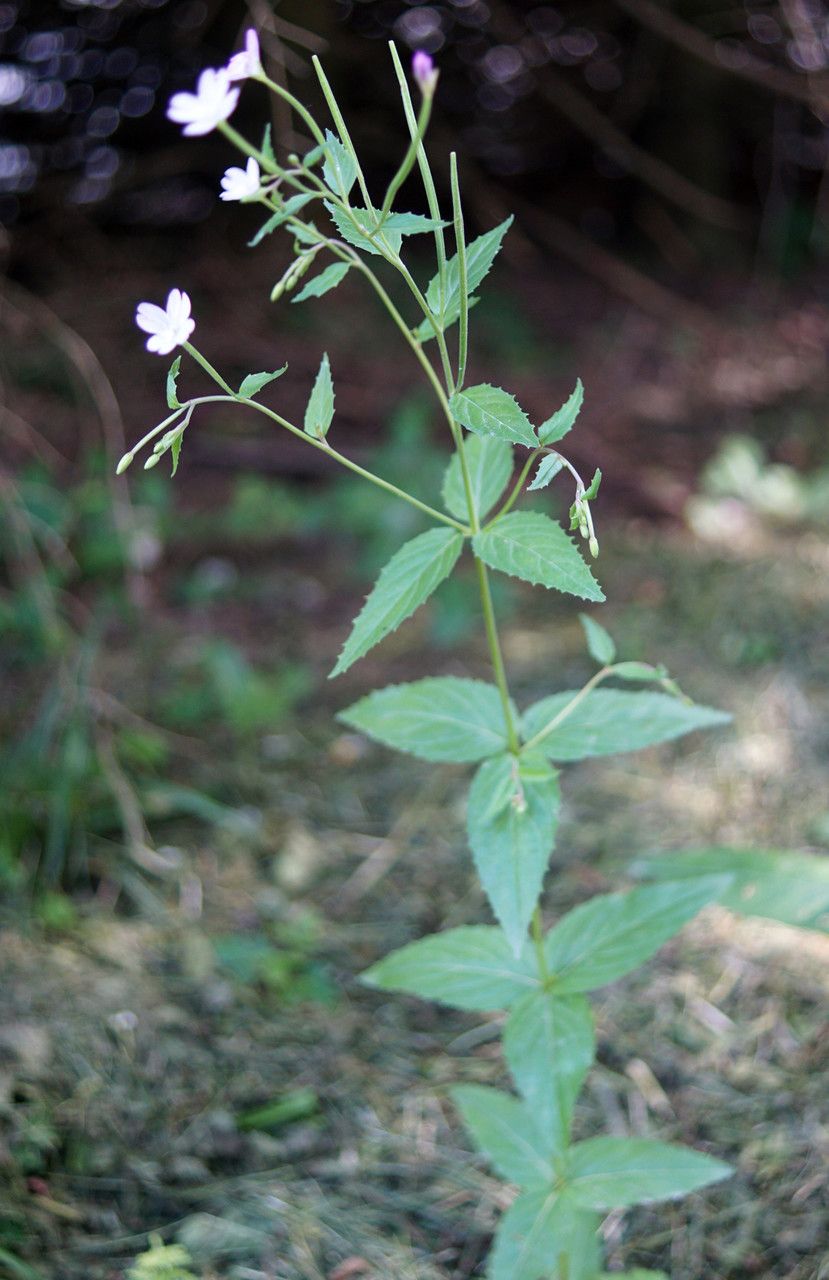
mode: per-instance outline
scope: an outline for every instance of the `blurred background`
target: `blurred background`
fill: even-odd
[[[601,615],[627,657],[666,662],[691,696],[733,712],[733,732],[573,771],[549,907],[556,912],[608,886],[644,851],[694,846],[806,851],[743,885],[765,924],[716,914],[600,1008],[600,1065],[580,1112],[581,1128],[671,1134],[740,1161],[738,1179],[668,1211],[638,1210],[605,1225],[611,1264],[663,1266],[674,1278],[826,1280],[826,1043],[829,658],[829,380],[829,15],[820,0],[445,0],[11,0],[0,5],[0,632],[2,1015],[0,1054],[0,1276],[16,1280],[234,1276],[238,1280],[443,1280],[481,1275],[497,1197],[433,1090],[473,1059],[481,1080],[499,1070],[485,1030],[466,1017],[364,994],[353,977],[380,953],[432,928],[486,918],[463,848],[463,775],[396,759],[333,726],[331,714],[374,685],[439,671],[487,675],[473,585],[463,574],[335,687],[324,681],[372,577],[420,519],[340,474],[314,449],[222,408],[191,425],[174,483],[161,467],[115,479],[117,458],[164,414],[166,361],[147,353],[133,319],[136,303],[188,290],[202,350],[229,378],[290,364],[266,401],[299,421],[323,349],[329,352],[337,392],[334,445],[433,500],[447,448],[416,368],[357,281],[299,307],[267,300],[290,255],[276,235],[249,249],[261,216],[217,199],[221,174],[238,157],[218,134],[187,140],[164,116],[169,97],[227,58],[251,23],[259,30],[266,68],[327,123],[310,56],[322,57],[375,191],[383,190],[406,144],[387,40],[433,54],[441,77],[429,138],[442,199],[448,207],[448,152],[459,152],[469,237],[517,215],[473,318],[470,378],[508,386],[535,421],[550,415],[582,377],[587,397],[569,454],[584,474],[601,467],[599,576],[609,597]],[[506,651],[521,700],[581,682],[590,671],[570,602],[497,582]],[[248,84],[232,123],[256,142],[267,119],[282,153],[308,147],[300,120]],[[177,1272],[150,1243],[154,1231],[191,1260]],[[547,490],[540,507],[563,516],[571,495]],[[181,375],[188,395],[203,385],[192,368]],[[424,211],[414,180],[402,204]]]

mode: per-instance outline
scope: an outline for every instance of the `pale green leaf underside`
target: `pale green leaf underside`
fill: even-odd
[[[555,1177],[550,1148],[546,1147],[541,1133],[530,1112],[519,1099],[495,1089],[484,1086],[467,1085],[453,1087],[451,1095],[477,1147],[490,1161],[498,1174],[505,1179],[522,1186],[549,1185]]]
[[[479,519],[483,519],[501,496],[513,472],[513,452],[510,443],[491,436],[483,437],[473,435],[464,439],[464,453],[470,478],[472,496]],[[461,465],[456,453],[449,462],[443,479],[442,496],[447,510],[457,518],[465,521],[469,519],[469,515]]]
[[[584,997],[559,997],[550,992],[538,990],[523,997],[514,1005],[507,1022],[503,1040],[504,1054],[514,1080],[534,1117],[539,1132],[543,1137],[548,1151],[559,1153],[567,1147],[574,1104],[594,1057],[595,1041],[592,1014]]]
[[[554,453],[549,453],[542,458],[535,476],[528,486],[528,491],[536,491],[541,490],[548,486],[564,467],[564,463],[561,457]]]
[[[292,302],[298,303],[314,297],[321,297],[339,285],[348,273],[350,269],[350,263],[336,262],[326,267],[320,274],[312,278],[297,295],[293,297]]]
[[[763,849],[718,847],[694,849],[640,859],[632,869],[636,875],[657,880],[690,880],[713,874],[725,874],[733,877],[718,901],[728,909],[744,915],[766,917],[786,924],[829,932],[829,861],[825,857],[794,852]]]
[[[641,749],[677,738],[692,731],[722,725],[729,722],[730,716],[718,710],[686,702],[670,695],[652,691],[596,689],[585,696],[569,715],[538,745],[538,749],[555,761],[569,761]],[[530,707],[524,714],[522,722],[524,736],[527,741],[540,731],[572,701],[578,691],[564,691],[544,699]]]
[[[571,395],[562,407],[542,424],[538,430],[539,441],[543,444],[549,445],[563,438],[570,430],[574,424],[582,405],[584,390],[580,379],[577,379],[576,386]]]
[[[477,434],[494,437],[533,448],[537,443],[534,429],[529,419],[513,396],[501,388],[486,383],[470,387],[453,394],[449,402],[453,416],[461,425]]]
[[[426,937],[394,951],[364,973],[361,978],[366,984],[388,990],[398,990],[466,1010],[485,1011],[508,1007],[539,986],[537,964],[528,943],[516,957],[501,928],[469,925]]]
[[[326,151],[322,174],[325,182],[331,190],[345,198],[349,195],[357,176],[357,166],[353,156],[330,130],[326,129],[325,133]]]
[[[616,645],[607,630],[587,614],[582,613],[578,615],[584,630],[589,654],[601,666],[606,666],[612,664],[616,655]]]
[[[510,215],[504,222],[472,241],[466,248],[467,293],[472,293],[487,275],[500,249],[504,237],[514,219]],[[460,309],[461,294],[460,271],[458,257],[456,253],[447,263],[446,274],[446,290],[444,298],[443,314],[444,324],[449,323],[449,317],[456,319]],[[440,277],[436,275],[429,283],[426,294],[427,304],[436,316],[440,315]]]
[[[383,231],[392,230],[403,235],[420,234],[431,232],[447,226],[446,222],[432,219],[425,215],[406,212],[391,212],[383,222]]]
[[[488,1280],[546,1280],[565,1273],[569,1280],[593,1280],[600,1264],[597,1234],[600,1220],[592,1213],[580,1210],[568,1192],[540,1188],[524,1191],[507,1211],[499,1223],[487,1269]]]
[[[351,213],[358,225],[358,229],[349,217],[329,201],[323,201],[342,238],[355,247],[365,252],[382,256],[386,250],[394,254],[398,254],[402,244],[402,233],[392,230],[377,231],[372,214],[364,208],[352,207]],[[374,237],[371,241],[363,232],[370,234]]]
[[[492,908],[516,954],[523,948],[528,924],[539,896],[555,834],[560,800],[556,775],[551,771],[545,775],[534,768],[532,776],[524,765],[515,777],[516,762],[514,756],[502,756],[485,762],[475,775],[469,797],[467,828],[475,865]],[[512,801],[520,795],[523,799],[523,808]]]
[[[548,966],[555,979],[553,991],[561,995],[588,991],[614,981],[639,966],[705,906],[718,899],[729,883],[729,877],[711,876],[697,880],[681,881],[650,886],[629,892],[598,896],[572,910],[550,930],[545,939],[544,948]]]
[[[339,718],[350,726],[391,747],[433,762],[472,763],[506,750],[508,745],[504,715],[499,692],[495,686],[478,680],[450,677],[432,677],[411,683],[392,686],[373,692],[341,713]]]
[[[330,428],[334,413],[334,391],[328,355],[324,352],[320,365],[304,415],[304,431],[316,439],[323,439]]]
[[[585,1208],[603,1210],[677,1198],[730,1176],[733,1171],[727,1164],[689,1148],[647,1139],[597,1137],[571,1147],[567,1177],[568,1190],[576,1202]]]
[[[436,528],[419,535],[405,544],[384,567],[354,624],[331,675],[336,676],[342,673],[413,613],[453,570],[463,546],[463,536],[451,529]]]
[[[473,541],[475,551],[490,567],[532,583],[594,601],[603,601],[605,596],[572,541],[560,526],[541,513],[509,513],[489,529],[477,534]]]

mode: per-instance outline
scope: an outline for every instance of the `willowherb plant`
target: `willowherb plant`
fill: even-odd
[[[249,373],[235,390],[190,341],[195,327],[187,294],[171,289],[165,308],[142,302],[135,316],[151,350],[163,355],[181,347],[219,387],[215,394],[178,400],[179,354],[166,379],[170,414],[122,459],[121,472],[152,442],[146,468],[170,453],[175,473],[186,428],[199,405],[218,402],[249,407],[430,518],[433,527],[408,541],[386,564],[349,633],[331,675],[341,674],[411,615],[452,572],[464,550],[471,554],[477,576],[493,682],[437,675],[372,692],[342,713],[343,722],[380,742],[428,761],[477,765],[468,801],[468,834],[474,862],[498,925],[453,928],[403,947],[373,966],[364,977],[372,986],[408,992],[466,1010],[507,1010],[503,1048],[518,1093],[471,1085],[454,1088],[453,1097],[475,1142],[501,1176],[522,1189],[500,1222],[489,1262],[490,1280],[596,1280],[602,1273],[598,1233],[601,1213],[618,1207],[677,1197],[729,1175],[729,1166],[693,1150],[652,1140],[605,1137],[571,1141],[573,1107],[595,1055],[589,992],[630,972],[728,886],[728,878],[714,875],[595,897],[545,930],[538,901],[554,841],[559,807],[558,764],[645,747],[728,719],[721,712],[689,703],[662,667],[617,659],[612,638],[592,617],[583,616],[587,647],[599,669],[581,689],[555,692],[519,713],[510,696],[489,586],[490,569],[590,601],[603,601],[603,592],[569,534],[544,513],[514,510],[534,469],[529,489],[540,490],[565,471],[576,485],[569,526],[598,555],[591,508],[601,476],[585,483],[557,446],[577,421],[583,393],[580,381],[564,405],[536,428],[511,394],[495,385],[466,385],[469,309],[501,246],[511,218],[467,244],[455,154],[451,156],[452,217],[444,220],[423,142],[439,75],[427,53],[416,53],[411,68],[420,101],[415,105],[397,51],[390,46],[411,142],[381,201],[373,199],[335,96],[317,59],[313,62],[336,130],[322,129],[301,101],[267,77],[254,32],[247,32],[245,47],[224,69],[203,71],[195,94],[175,94],[167,114],[194,136],[218,128],[246,157],[245,167],[226,170],[221,199],[261,203],[269,215],[251,242],[254,247],[280,227],[293,237],[294,257],[270,294],[274,300],[293,292],[293,302],[324,296],[353,271],[363,277],[383,306],[433,390],[453,446],[438,506],[428,505],[339,453],[327,440],[334,417],[334,388],[328,356],[323,355],[300,427],[255,398],[286,370]],[[251,145],[228,122],[244,80],[256,80],[290,104],[315,139],[312,151],[278,160],[267,129],[261,147]],[[433,237],[437,270],[423,289],[404,261],[407,239],[417,235]],[[417,167],[429,214],[396,208],[399,190]],[[411,296],[414,322],[397,309],[375,267],[398,273]],[[445,248],[450,227],[455,253]]]

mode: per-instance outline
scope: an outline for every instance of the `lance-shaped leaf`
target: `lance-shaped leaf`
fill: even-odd
[[[650,691],[595,689],[586,695],[538,745],[538,749],[555,761],[571,761],[640,749],[675,739],[692,731],[722,725],[729,722],[731,716],[716,709],[689,703],[667,694]],[[525,739],[530,740],[561,714],[579,692],[574,690],[551,695],[530,707],[524,714],[522,723]]]
[[[454,418],[467,429],[483,436],[492,436],[532,448],[537,444],[534,428],[515,398],[501,388],[486,384],[480,384],[452,394],[449,403]]]
[[[391,953],[360,976],[364,983],[386,990],[399,990],[466,1010],[491,1010],[508,1007],[539,986],[537,963],[528,942],[516,957],[502,929],[489,926],[471,926],[457,928],[421,939]]]
[[[463,546],[463,535],[448,528],[436,528],[419,535],[405,544],[384,567],[354,624],[331,676],[341,674],[414,612],[453,570]]]
[[[589,654],[601,666],[606,666],[613,663],[616,653],[616,646],[613,639],[606,629],[587,614],[580,613],[579,618],[584,630]]]
[[[177,355],[168,372],[166,382],[166,396],[167,404],[170,409],[175,409],[181,407],[177,394],[177,380],[179,375],[181,363],[181,355]]]
[[[349,195],[357,176],[357,166],[354,158],[342,143],[330,130],[325,130],[325,161],[322,172],[324,180],[331,190],[345,198]]]
[[[467,825],[475,865],[492,908],[516,954],[520,953],[524,943],[528,924],[538,899],[555,835],[560,799],[556,773],[539,762],[504,755],[485,762],[476,773],[470,792]]]
[[[384,252],[383,240],[393,254],[399,253],[402,243],[402,233],[384,227],[381,232],[377,230],[374,215],[367,209],[353,206],[350,211],[354,220],[327,200],[323,203],[330,214],[342,238],[364,252],[382,256]],[[370,234],[374,239],[369,239]]]
[[[391,212],[382,223],[384,231],[389,230],[398,232],[403,235],[421,234],[437,230],[448,226],[446,222],[432,219],[425,215],[406,212]]]
[[[432,677],[411,683],[392,686],[373,692],[341,713],[338,718],[350,726],[389,746],[430,761],[464,763],[476,762],[506,750],[509,745],[500,694],[495,686],[478,680],[450,677]]]
[[[512,1009],[504,1033],[504,1054],[516,1085],[526,1101],[549,1151],[561,1154],[568,1145],[573,1107],[594,1057],[595,1041],[592,1015],[587,1001],[580,996],[559,998],[548,991],[539,990],[523,997]]]
[[[579,1208],[567,1190],[562,1192],[552,1187],[524,1191],[507,1211],[499,1223],[487,1269],[488,1280],[545,1280],[564,1275],[570,1280],[593,1280],[601,1262],[597,1235],[599,1222],[595,1214]]]
[[[480,437],[473,434],[464,440],[464,455],[470,480],[472,496],[479,519],[483,519],[501,496],[513,472],[513,450],[508,442],[492,437]],[[468,520],[469,516],[466,493],[460,459],[456,452],[451,459],[445,472],[442,489],[443,501],[448,511],[459,519]]]
[[[248,247],[256,247],[263,239],[281,226],[294,214],[298,212],[307,204],[316,197],[311,193],[300,193],[288,199],[282,208],[271,215],[248,243]],[[296,229],[292,229],[293,234],[297,234]]]
[[[324,439],[332,423],[334,412],[334,391],[328,355],[324,353],[304,415],[304,431],[316,439]]]
[[[706,905],[718,899],[731,882],[728,876],[710,876],[699,879],[654,885],[624,893],[597,896],[569,912],[546,934],[544,949],[549,970],[554,977],[553,990],[559,995],[589,991],[617,979],[640,965]]]
[[[473,241],[466,248],[466,267],[467,293],[473,292],[487,275],[500,249],[503,239],[514,219],[511,215],[505,221]],[[457,253],[447,262],[443,317],[445,326],[457,319],[460,313],[461,287],[459,259]],[[437,274],[429,283],[426,294],[427,303],[434,314],[440,317],[440,278]]]
[[[645,1139],[597,1137],[578,1144],[570,1150],[566,1177],[569,1191],[575,1201],[585,1208],[604,1210],[677,1198],[730,1176],[733,1171],[727,1164],[686,1147]]]
[[[538,428],[538,437],[540,442],[545,445],[549,445],[563,438],[570,430],[575,422],[583,402],[584,389],[580,379],[577,379],[576,387],[564,405]]]
[[[541,513],[509,513],[474,537],[473,544],[475,553],[491,567],[526,581],[594,601],[603,601],[605,596],[572,541],[560,526]]]
[[[528,486],[528,491],[535,491],[540,490],[548,486],[554,478],[558,475],[565,465],[563,459],[555,453],[549,453],[542,458],[533,481]]]
[[[246,375],[239,388],[238,395],[248,398],[252,398],[267,385],[284,374],[288,366],[286,364],[276,371],[255,373]]]
[[[318,275],[312,278],[292,300],[292,303],[297,303],[313,297],[320,297],[338,286],[349,272],[350,263],[334,262],[327,267]]]
[[[542,1184],[549,1188],[555,1177],[551,1153],[533,1116],[520,1100],[498,1090],[484,1086],[467,1085],[452,1088],[451,1095],[477,1147],[491,1162],[497,1173],[506,1180],[528,1187]]]
[[[413,330],[413,335],[421,343],[436,337],[436,331],[441,332],[459,319],[460,312],[458,308],[454,313],[445,317],[442,326],[439,317],[426,316]],[[468,309],[470,311],[479,304],[480,299],[473,296],[468,299]]]

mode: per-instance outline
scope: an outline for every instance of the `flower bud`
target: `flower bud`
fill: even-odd
[[[161,459],[161,454],[152,454],[147,460],[144,465],[144,469],[147,470],[151,469],[159,463]]]
[[[434,92],[438,81],[439,71],[435,69],[433,59],[427,52],[420,50],[414,53],[412,60],[412,74],[420,90],[424,97],[431,96]]]
[[[132,463],[134,460],[134,452],[128,452],[123,455],[118,464],[116,470],[116,475],[120,475],[124,473]]]

